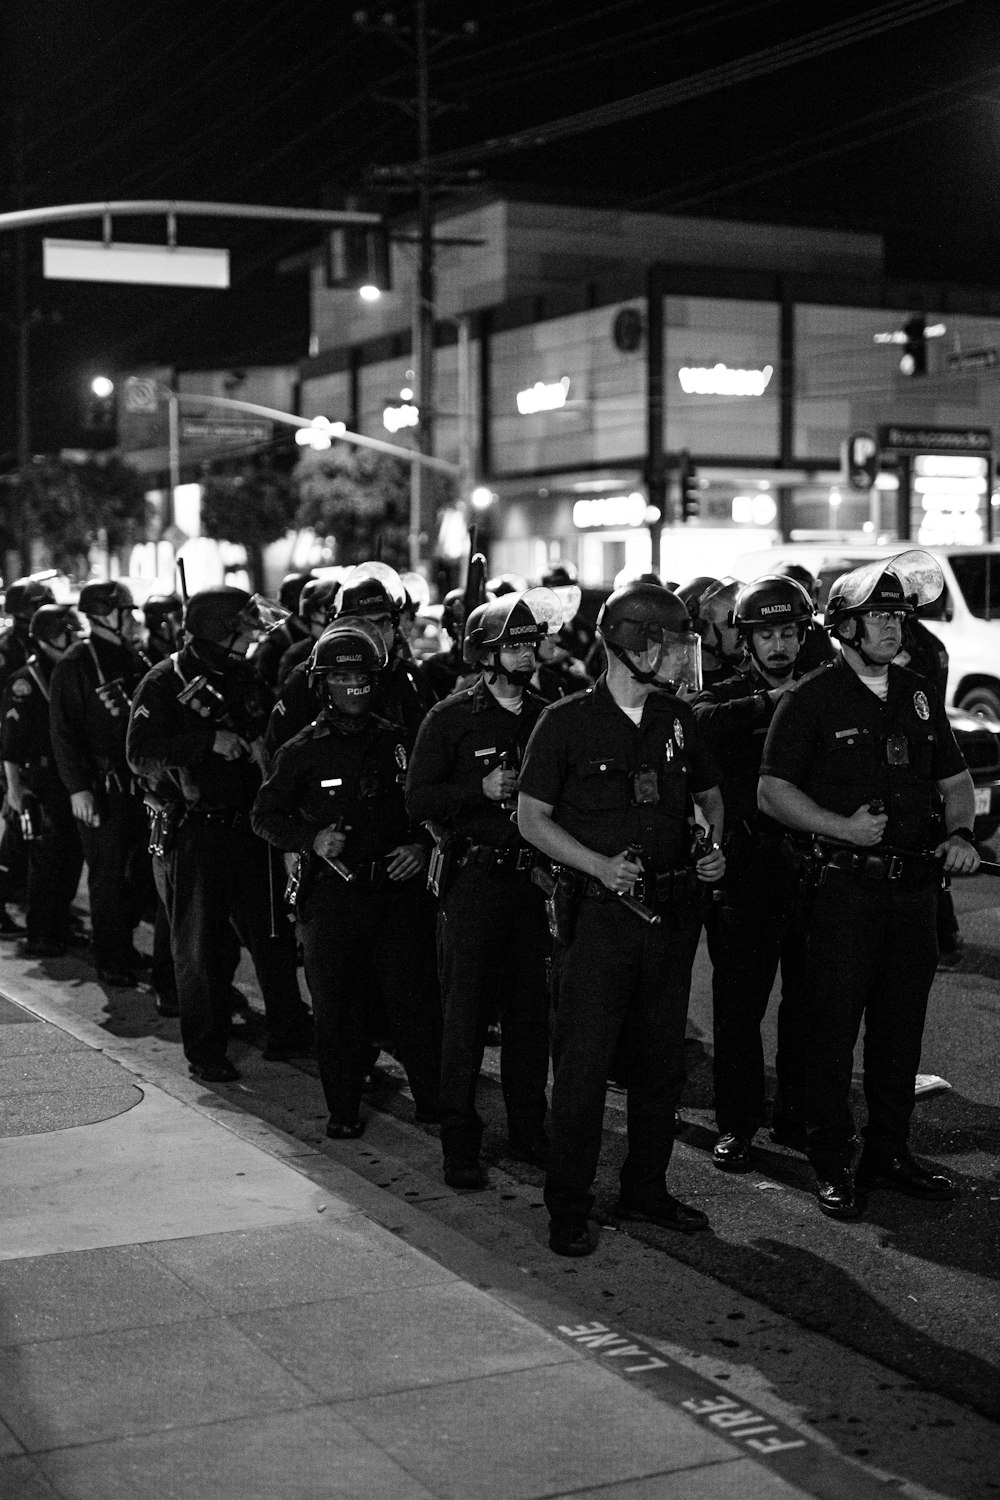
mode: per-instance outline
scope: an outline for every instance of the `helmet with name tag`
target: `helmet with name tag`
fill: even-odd
[[[812,601],[803,586],[792,578],[773,575],[767,575],[750,581],[740,589],[733,606],[733,623],[744,637],[756,629],[783,625],[788,623],[805,624],[813,615]]]
[[[335,673],[375,675],[386,666],[388,659],[387,647],[380,634],[363,619],[339,618],[326,628],[314,647],[309,660],[308,669],[311,678]]]
[[[538,619],[523,595],[511,593],[490,600],[471,611],[465,626],[463,653],[465,662],[470,665],[479,665],[491,655],[505,649],[527,644],[534,649],[547,630],[546,624]]]
[[[932,555],[921,549],[910,549],[885,561],[877,560],[847,572],[836,579],[830,590],[824,621],[828,630],[850,616],[881,610],[912,614],[921,606],[937,600],[944,588],[944,576],[939,564]]]

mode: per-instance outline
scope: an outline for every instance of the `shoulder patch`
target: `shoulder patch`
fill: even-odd
[[[148,708],[144,705],[140,705],[133,709],[133,717],[136,718],[150,717]]]

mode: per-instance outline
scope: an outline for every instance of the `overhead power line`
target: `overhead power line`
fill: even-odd
[[[433,171],[448,170],[493,156],[549,145],[556,141],[612,125],[732,87],[855,44],[961,4],[966,0],[893,0],[862,17],[830,25],[796,39],[615,102],[527,129],[433,155],[426,164]]]

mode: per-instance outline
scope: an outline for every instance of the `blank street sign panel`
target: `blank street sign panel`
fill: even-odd
[[[54,279],[195,287],[229,288],[229,253],[227,249],[161,246],[149,244],[112,243],[107,245],[100,241],[43,239],[43,274],[46,279]]]

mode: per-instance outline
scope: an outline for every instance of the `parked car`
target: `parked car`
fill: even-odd
[[[958,744],[972,775],[975,789],[975,820],[973,829],[977,842],[983,842],[993,837],[1000,828],[1000,723],[953,708],[948,708],[948,716]]]
[[[947,704],[1000,724],[1000,544],[976,546],[928,546],[923,548],[940,562],[946,586],[939,600],[921,610],[921,620],[941,639],[949,654]],[[819,609],[823,609],[832,582],[844,572],[879,558],[889,558],[919,544],[899,541],[885,544],[791,543],[740,555],[732,566],[733,575],[746,581],[773,571],[780,563],[799,562],[820,580]]]

